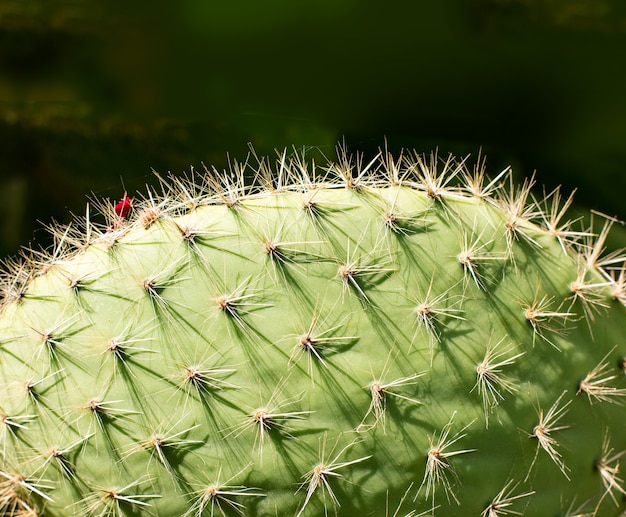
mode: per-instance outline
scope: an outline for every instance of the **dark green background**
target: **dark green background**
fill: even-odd
[[[88,192],[114,199],[154,181],[151,171],[182,173],[205,162],[225,166],[227,154],[244,159],[250,141],[262,155],[290,145],[313,147],[332,157],[334,144],[344,137],[349,148],[373,154],[387,136],[391,150],[408,147],[420,150],[476,154],[481,147],[494,174],[510,163],[520,177],[537,171],[540,184],[579,186],[578,202],[624,219],[626,183],[626,3],[622,0],[453,0],[418,1],[297,0],[235,1],[181,0],[167,2],[104,0],[0,0],[0,255],[10,254],[33,238],[38,221],[67,220],[69,211],[82,213]]]

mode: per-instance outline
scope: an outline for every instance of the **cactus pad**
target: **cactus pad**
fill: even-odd
[[[272,171],[265,159],[256,167],[234,163],[230,171],[168,179],[141,200],[103,201],[66,228],[52,227],[56,243],[50,250],[30,250],[4,266],[0,315],[0,514],[8,516],[231,516],[266,517],[363,516],[613,516],[625,511],[626,485],[618,467],[626,460],[625,366],[626,346],[626,268],[623,255],[604,251],[611,222],[581,229],[565,215],[572,199],[555,190],[539,201],[531,197],[532,180],[516,187],[508,170],[488,180],[481,165],[470,169],[465,162],[411,153],[395,158],[384,152],[369,163],[340,151],[337,161],[317,167],[304,156],[280,154]]]

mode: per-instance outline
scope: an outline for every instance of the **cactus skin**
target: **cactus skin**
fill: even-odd
[[[10,516],[315,516],[520,515],[531,516],[618,515],[625,510],[626,487],[618,468],[626,456],[625,382],[626,267],[620,254],[603,255],[610,220],[599,235],[573,230],[560,211],[565,204],[556,190],[540,203],[530,201],[530,182],[514,188],[505,172],[490,183],[480,166],[472,172],[461,162],[409,154],[397,161],[385,153],[368,165],[343,153],[321,173],[301,158],[280,156],[275,174],[262,161],[256,186],[244,187],[244,167],[191,180],[172,179],[121,215],[111,202],[100,205],[107,219],[100,227],[88,218],[67,228],[53,228],[57,240],[53,251],[29,253],[24,261],[7,263],[0,316],[0,514]]]

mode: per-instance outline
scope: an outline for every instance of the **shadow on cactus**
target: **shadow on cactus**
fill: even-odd
[[[482,165],[412,153],[394,157],[383,151],[369,164],[340,150],[336,161],[319,166],[303,155],[280,153],[275,168],[263,159],[257,166],[234,164],[230,171],[165,180],[141,199],[92,202],[84,219],[52,231],[56,241],[52,250],[30,250],[4,265],[0,319],[0,514],[8,516],[297,516],[531,516],[618,515],[625,510],[626,486],[619,466],[626,458],[625,396],[626,270],[624,254],[604,251],[611,219],[596,233],[567,218],[571,198],[556,190],[539,201],[531,195],[532,180],[515,186],[508,170],[489,180]]]

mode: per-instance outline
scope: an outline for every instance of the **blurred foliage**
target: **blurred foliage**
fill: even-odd
[[[439,2],[330,0],[290,2],[284,0],[215,2],[207,0],[164,2],[105,0],[1,0],[0,11],[0,257],[14,252],[31,238],[40,221],[68,220],[68,211],[82,212],[88,192],[114,199],[154,181],[151,170],[179,173],[207,162],[224,168],[229,154],[242,160],[251,141],[260,154],[271,154],[275,148],[308,146],[332,157],[334,144],[344,138],[349,148],[372,154],[388,139],[391,151],[404,147],[475,155],[481,147],[494,174],[510,163],[521,177],[537,169],[539,182],[551,188],[559,184],[580,187],[576,200],[625,220],[626,165],[626,67],[626,3],[621,0],[443,0]]]

